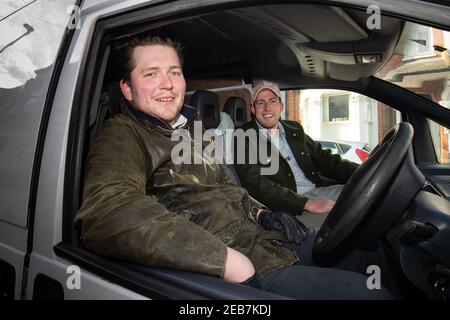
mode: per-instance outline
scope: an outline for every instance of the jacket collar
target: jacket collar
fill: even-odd
[[[257,120],[255,120],[256,128],[257,126],[258,130],[266,139],[271,140],[271,136],[269,133],[268,129],[264,128]],[[278,123],[278,128],[280,136],[281,137],[286,135],[286,134],[283,123],[280,120]]]
[[[303,131],[300,126],[295,125],[294,122],[290,121],[280,120],[280,124],[281,123],[285,132],[285,136],[289,146],[291,149],[297,162],[301,166],[302,161],[303,161],[300,157],[301,152],[306,150],[304,148],[304,143],[299,143],[299,139],[301,141],[302,137],[304,137]],[[249,123],[249,127],[255,129],[259,131],[259,127],[255,119]],[[284,160],[281,156],[280,158]]]
[[[295,145],[294,140],[299,140],[304,135],[298,130],[302,131],[300,126],[300,128],[291,121],[279,120],[283,127],[286,139],[287,139],[289,145],[291,146]],[[259,131],[259,127],[255,118],[248,124],[248,128],[252,128]]]
[[[122,98],[121,101],[126,110],[127,111],[138,120],[142,121],[146,123],[151,127],[159,127],[168,130],[173,130],[172,126],[164,120],[154,116],[149,115],[145,113],[134,108],[129,102]],[[188,105],[184,105],[182,108],[180,113],[187,119],[186,123],[181,128],[188,128],[191,126],[197,115],[197,109],[194,108]]]
[[[299,136],[299,126],[298,122],[284,121],[286,120],[280,120],[283,126],[283,128],[287,137],[292,136]],[[293,124],[295,123],[295,125]]]

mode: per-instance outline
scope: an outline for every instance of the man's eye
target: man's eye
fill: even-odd
[[[273,98],[275,99],[271,99],[268,101],[272,104],[275,104],[277,101],[277,99]]]
[[[150,72],[152,73],[148,73],[144,76],[146,77],[150,77],[152,78],[156,77],[157,73],[155,72]]]
[[[173,71],[170,73],[174,76],[181,76],[181,72],[179,71]]]

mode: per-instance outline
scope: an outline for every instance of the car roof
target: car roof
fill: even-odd
[[[173,20],[156,29],[144,22],[119,30],[120,38],[140,32],[148,32],[177,40],[183,45],[184,64],[183,69],[187,81],[199,80],[230,79],[243,81],[243,84],[252,84],[259,79],[265,79],[277,82],[282,89],[294,89],[322,85],[338,88],[352,83],[353,88],[359,87],[362,91],[368,83],[363,80],[370,77],[383,67],[393,54],[402,36],[409,39],[408,28],[404,28],[405,20],[397,18],[383,9],[380,27],[369,26],[368,1],[352,0],[355,6],[350,7],[346,1],[339,6],[339,2],[310,2],[271,4],[264,2],[250,6],[246,2],[233,3],[218,11],[210,10],[190,18]],[[427,8],[423,12],[424,17],[433,14],[433,19],[442,23],[445,12],[440,6],[420,3],[420,7]],[[416,14],[418,3],[407,0],[397,0],[394,5],[387,7],[395,12],[401,4],[409,3],[400,13]],[[366,58],[374,57],[375,63],[359,63]]]
[[[373,75],[391,56],[400,37],[404,21],[389,17],[383,17],[383,26],[378,30],[369,30],[366,25],[367,13],[353,9],[333,7],[328,5],[304,4],[281,4],[249,7],[222,11],[174,23],[161,28],[158,32],[180,41],[184,46],[183,52],[186,63],[184,67],[186,75],[189,79],[226,78],[240,78],[249,83],[256,79],[269,79],[278,83],[285,89],[305,82],[342,80],[355,81]],[[376,55],[380,61],[374,63],[358,63],[357,58],[365,55]]]

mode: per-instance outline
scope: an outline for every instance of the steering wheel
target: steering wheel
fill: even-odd
[[[371,216],[382,203],[382,199],[393,184],[407,157],[413,135],[413,128],[408,122],[402,122],[392,128],[374,150],[366,161],[359,166],[343,189],[332,210],[328,215],[316,237],[313,250],[313,258],[315,263],[320,266],[329,266],[335,263],[347,253],[356,247],[354,234],[371,223]],[[417,192],[412,192],[410,198],[405,200],[409,203],[414,197]],[[397,187],[399,192],[403,189]]]

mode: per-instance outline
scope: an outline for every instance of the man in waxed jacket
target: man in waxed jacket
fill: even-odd
[[[179,161],[179,137],[189,137],[195,127],[196,110],[183,104],[186,85],[182,71],[179,47],[170,40],[148,37],[131,39],[119,47],[118,54],[122,77],[120,85],[123,96],[121,114],[105,122],[88,156],[82,206],[76,216],[76,223],[80,226],[82,239],[87,248],[97,254],[146,265],[172,268],[204,273],[235,283],[240,283],[295,298],[356,298],[391,298],[385,289],[369,290],[366,285],[367,276],[363,275],[368,265],[375,263],[383,267],[382,252],[367,254],[360,252],[353,254],[351,260],[360,262],[336,266],[357,272],[338,269],[314,268],[311,257],[311,247],[314,240],[314,232],[308,230],[289,214],[267,210],[249,195],[246,190],[229,183],[224,165],[213,161],[203,153],[205,149],[194,139],[188,140],[187,160]]]
[[[304,131],[302,126],[297,121],[284,121],[279,119],[284,106],[281,100],[281,93],[277,84],[264,80],[257,83],[253,88],[251,94],[251,110],[255,118],[241,129],[248,131],[252,130],[257,132],[256,138],[265,140],[269,144],[276,144],[276,152],[278,159],[278,170],[274,170],[273,174],[261,175],[261,167],[267,166],[260,161],[240,163],[236,161],[236,169],[242,184],[253,197],[271,209],[276,210],[286,211],[294,215],[301,215],[306,210],[305,216],[310,215],[326,214],[330,212],[345,183],[357,168],[356,164],[344,159],[328,150],[324,150],[319,143],[310,138]],[[322,179],[322,175],[335,181],[339,184],[330,185]],[[246,153],[260,153],[257,149],[252,151],[247,142],[245,146]],[[324,216],[318,218],[323,220]]]

